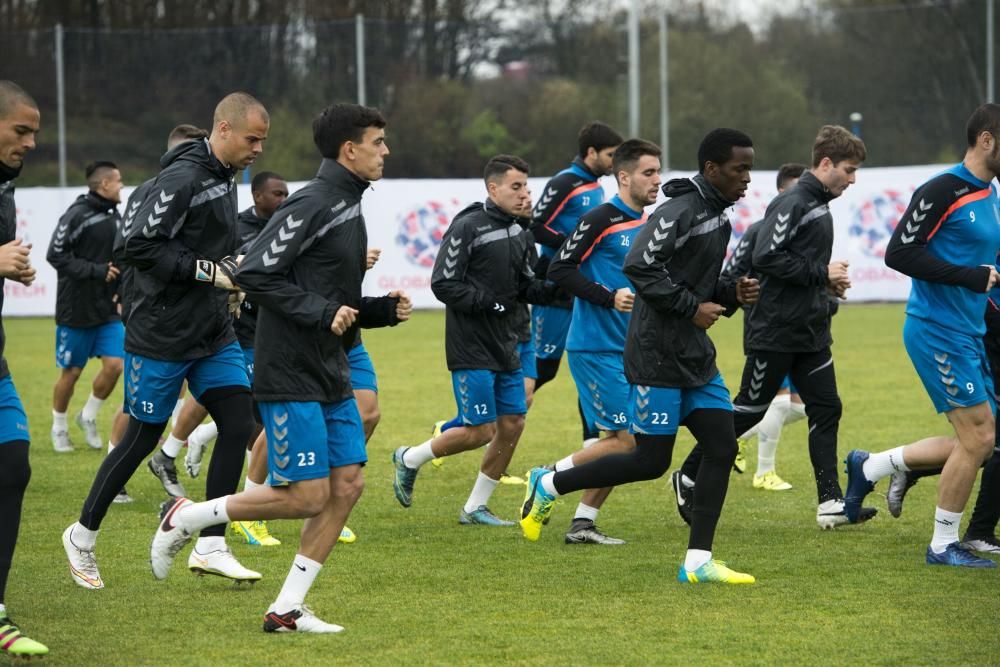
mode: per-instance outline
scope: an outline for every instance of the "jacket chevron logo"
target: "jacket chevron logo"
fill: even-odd
[[[445,269],[442,271],[446,278],[451,279],[455,277],[456,273],[457,257],[460,252],[462,244],[462,240],[456,237],[450,238],[447,254],[445,258]]]
[[[445,233],[452,219],[461,209],[461,202],[454,198],[449,200],[431,200],[416,205],[397,217],[397,233],[395,239],[397,245],[403,249],[406,260],[417,267],[432,268]]]
[[[276,264],[279,260],[281,255],[288,247],[287,242],[294,238],[295,230],[302,226],[304,218],[297,220],[290,214],[282,225],[278,231],[278,238],[284,242],[284,246],[277,243],[278,239],[273,239],[268,249],[265,250],[262,256],[262,260],[265,266],[270,267]]]
[[[671,229],[675,226],[676,220],[667,221],[662,219],[653,231],[655,238],[650,240],[647,245],[647,250],[644,250],[643,257],[647,265],[652,265],[655,261],[655,256],[649,253],[658,251],[664,247],[662,243],[658,244],[653,241],[658,240],[664,240],[669,234]],[[657,236],[658,230],[662,234],[662,238]]]
[[[156,229],[162,221],[162,215],[168,210],[170,202],[176,197],[176,193],[172,194],[168,196],[164,190],[161,190],[158,201],[154,201],[153,213],[150,213],[147,219],[147,223],[142,232],[146,238],[151,238],[156,233]],[[154,218],[154,213],[159,216]]]

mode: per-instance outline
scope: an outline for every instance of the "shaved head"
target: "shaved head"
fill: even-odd
[[[5,118],[9,115],[20,105],[24,105],[37,110],[38,106],[34,99],[22,88],[12,81],[8,80],[0,80],[0,118]]]
[[[242,92],[234,92],[223,98],[214,109],[213,125],[217,126],[221,122],[226,122],[233,127],[245,127],[248,116],[252,111],[256,111],[265,122],[269,122],[269,115],[262,103],[248,93]]]

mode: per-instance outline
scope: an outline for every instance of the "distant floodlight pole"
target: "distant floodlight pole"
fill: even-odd
[[[660,128],[661,146],[663,158],[662,169],[668,172],[670,163],[669,138],[669,84],[668,61],[668,16],[665,10],[659,15],[660,38],[659,42],[660,94]]]
[[[59,180],[60,187],[67,187],[67,182],[65,109],[64,61],[63,52],[63,28],[60,22],[55,25],[55,57],[57,92],[57,123],[58,145]]]
[[[995,102],[995,66],[994,43],[995,4],[994,0],[987,0],[986,39],[986,52],[987,102]]]
[[[862,138],[862,127],[863,115],[859,112],[852,112],[849,117],[852,125],[852,133],[859,138]]]
[[[365,33],[364,14],[358,13],[355,18],[356,28],[356,63],[357,85],[357,96],[358,104],[363,106],[366,105],[365,68]]]
[[[639,20],[640,0],[631,0],[628,18],[628,53],[629,65],[628,74],[629,96],[629,130],[630,136],[635,137],[639,135],[640,113],[640,100],[639,85],[640,79],[639,60],[640,56],[639,41]]]

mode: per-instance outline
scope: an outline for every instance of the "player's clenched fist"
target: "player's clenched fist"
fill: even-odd
[[[692,320],[697,327],[708,330],[725,311],[725,307],[713,302],[705,302],[698,305],[698,309]]]
[[[396,319],[401,322],[409,319],[412,312],[412,301],[406,292],[397,290],[390,292],[388,296],[398,299],[396,307]]]
[[[354,323],[358,315],[358,311],[348,306],[341,306],[338,310],[331,324],[331,331],[338,336],[343,335]]]
[[[30,254],[31,244],[23,244],[22,239],[16,239],[0,246],[0,276],[20,281],[22,272],[30,268],[29,252]]]

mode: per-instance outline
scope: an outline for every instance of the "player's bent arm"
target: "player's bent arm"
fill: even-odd
[[[104,279],[108,272],[107,264],[93,262],[76,256],[73,250],[71,238],[79,222],[79,217],[74,210],[70,210],[61,217],[53,234],[46,255],[46,260],[61,274],[80,280],[87,280]]]
[[[436,298],[447,306],[452,307],[461,312],[470,313],[484,312],[493,305],[493,297],[479,290],[465,280],[471,252],[470,248],[473,238],[473,225],[469,216],[462,219],[456,219],[445,233],[432,271],[431,288]]]
[[[610,309],[614,307],[615,293],[603,285],[589,280],[579,269],[585,257],[589,255],[600,238],[601,234],[610,224],[600,225],[596,222],[588,222],[586,215],[577,226],[573,233],[565,240],[548,269],[548,278],[573,295],[596,305]]]
[[[674,256],[677,239],[687,233],[691,225],[691,212],[686,210],[676,211],[667,206],[657,210],[650,218],[636,237],[623,265],[623,272],[636,289],[636,293],[652,308],[658,312],[690,319],[698,312],[699,299],[690,290],[672,280],[666,263]]]
[[[806,286],[819,286],[828,284],[827,265],[812,261],[795,252],[796,240],[795,229],[803,215],[801,208],[792,201],[786,199],[779,204],[769,208],[758,232],[752,254],[752,266],[758,273],[772,276],[789,283]]]
[[[530,230],[537,242],[542,245],[557,249],[561,246],[566,236],[554,228],[553,223],[558,215],[566,205],[573,190],[571,176],[556,177],[551,179],[546,185],[532,212],[532,222]]]
[[[939,225],[944,223],[947,210],[955,200],[952,189],[944,179],[935,179],[918,189],[896,227],[886,249],[885,258],[886,266],[908,276],[929,282],[960,286],[979,293],[986,292],[991,270],[985,266],[966,267],[953,264],[930,253],[927,246]]]
[[[175,238],[187,214],[192,196],[191,177],[177,170],[161,172],[137,212],[125,241],[124,258],[130,265],[150,273],[161,281],[177,283],[189,283],[195,280],[198,255]]]
[[[288,279],[289,272],[305,240],[309,238],[316,225],[316,221],[311,213],[293,204],[280,209],[250,245],[236,273],[237,282],[252,302],[276,312],[300,325],[325,331],[329,329],[342,303],[303,289]],[[281,232],[281,252],[274,252],[271,246]],[[306,223],[293,227],[285,224],[289,216]]]

